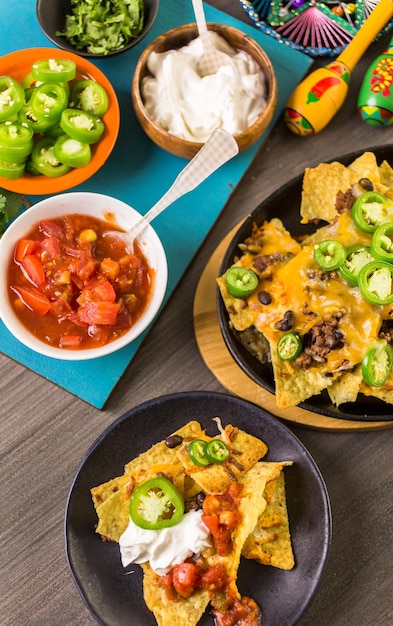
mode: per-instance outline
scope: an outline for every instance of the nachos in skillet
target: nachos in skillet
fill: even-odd
[[[234,332],[246,348],[262,362],[272,361],[277,405],[283,408],[296,405],[326,390],[335,406],[355,401],[359,393],[393,403],[393,383],[391,346],[393,342],[392,263],[377,256],[376,249],[382,245],[374,233],[379,221],[393,225],[393,170],[387,162],[378,165],[374,153],[366,152],[347,166],[334,162],[305,170],[303,182],[300,212],[301,223],[316,225],[315,233],[301,238],[292,237],[280,220],[274,218],[254,226],[250,235],[240,246],[242,254],[234,259],[234,265],[218,278],[220,292]],[[383,226],[382,246],[385,254],[392,244],[388,226]],[[359,268],[370,263],[378,263],[370,266],[357,276]],[[254,284],[247,278],[251,269]]]
[[[92,489],[91,493],[98,518],[97,532],[106,540],[120,543],[122,564],[140,563],[144,573],[143,590],[147,606],[153,613],[159,626],[192,626],[198,623],[209,603],[218,626],[231,617],[232,624],[260,625],[260,609],[252,599],[240,596],[236,584],[237,572],[241,555],[268,565],[288,570],[294,566],[285,495],[284,467],[293,464],[290,460],[275,462],[261,461],[268,449],[263,441],[231,425],[222,428],[220,421],[216,418],[220,433],[217,437],[208,437],[198,422],[193,420],[125,465],[124,474]]]

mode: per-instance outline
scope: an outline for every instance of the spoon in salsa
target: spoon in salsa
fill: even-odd
[[[239,152],[238,144],[232,135],[223,129],[219,128],[215,130],[200,150],[179,174],[172,185],[159,201],[127,231],[105,231],[102,236],[108,236],[124,241],[127,252],[133,253],[134,241],[152,220],[176,200],[194,189],[210,175]]]

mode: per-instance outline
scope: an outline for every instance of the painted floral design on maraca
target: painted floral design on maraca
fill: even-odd
[[[333,92],[337,91],[345,95],[347,90],[350,78],[350,69],[343,63],[336,60],[328,64],[322,69],[310,75],[309,79],[304,81],[298,88],[288,101],[284,113],[284,121],[295,134],[304,136],[311,135],[320,130],[324,124],[324,117],[331,109],[335,110],[338,96]],[[315,106],[323,99],[323,106]]]
[[[393,124],[393,37],[386,51],[375,60],[370,66],[365,74],[359,94],[358,101],[358,111],[361,118],[372,126],[387,126]]]

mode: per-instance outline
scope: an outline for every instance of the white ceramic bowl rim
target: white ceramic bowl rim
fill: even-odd
[[[149,265],[155,273],[152,295],[140,319],[121,337],[101,347],[88,349],[66,350],[52,346],[33,336],[17,318],[10,303],[7,284],[7,269],[9,261],[13,254],[16,242],[27,234],[32,227],[41,219],[49,219],[79,212],[107,221],[109,213],[115,216],[117,226],[126,230],[142,215],[123,201],[103,194],[91,192],[70,192],[46,198],[26,210],[9,226],[0,240],[0,258],[2,262],[0,266],[0,318],[14,337],[27,347],[45,356],[62,360],[78,361],[102,357],[123,348],[142,334],[153,320],[160,308],[166,292],[168,273],[166,254],[162,244],[154,229],[149,225],[140,236],[138,241]]]

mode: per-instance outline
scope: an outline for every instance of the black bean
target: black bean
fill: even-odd
[[[287,311],[286,311],[282,319],[283,320],[278,321],[274,326],[275,329],[280,330],[286,332],[290,330],[293,326],[295,322],[295,316],[293,311],[289,310]]]
[[[258,299],[261,304],[266,305],[270,304],[272,301],[271,295],[266,291],[260,291],[258,294]]]
[[[166,446],[171,449],[176,447],[180,445],[183,441],[183,438],[179,435],[172,435],[168,437],[167,437],[165,441]]]

